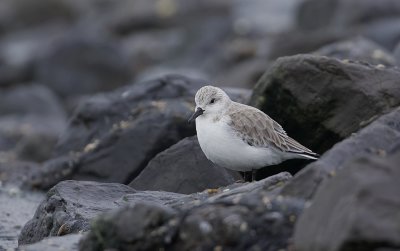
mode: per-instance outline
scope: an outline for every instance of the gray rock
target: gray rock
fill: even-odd
[[[39,251],[37,250],[46,251],[62,250],[69,251],[77,251],[78,249],[78,245],[79,241],[82,237],[82,234],[71,234],[69,235],[56,237],[52,237],[46,238],[36,243],[28,245],[23,245],[19,246],[18,251]]]
[[[23,228],[19,237],[19,245],[34,243],[41,240],[46,237],[58,235],[58,236],[90,230],[89,221],[101,213],[106,212],[112,209],[133,205],[140,203],[150,203],[171,208],[180,212],[197,206],[204,202],[213,204],[215,200],[224,201],[232,201],[240,200],[244,194],[257,193],[261,192],[266,193],[271,196],[275,196],[280,190],[283,184],[287,182],[291,177],[288,173],[283,173],[264,180],[249,184],[234,184],[230,186],[217,189],[210,189],[202,192],[189,195],[168,192],[156,191],[137,191],[127,186],[121,184],[107,183],[102,183],[83,181],[64,181],[59,183],[48,192],[45,200],[39,205],[34,216]],[[260,203],[255,197],[247,203]]]
[[[273,178],[249,184],[244,184],[231,190],[215,195],[196,205],[182,210],[178,210],[151,202],[142,201],[109,213],[96,219],[92,225],[92,229],[86,237],[80,242],[80,250],[98,250],[112,248],[120,250],[153,250],[161,248],[167,250],[211,250],[215,248],[233,250],[277,250],[291,246],[290,238],[296,218],[304,207],[303,201],[274,196],[275,190],[280,188],[291,175],[281,174]]]
[[[31,220],[26,223],[22,230],[18,240],[19,245],[28,244],[39,241],[48,236],[59,236],[71,233],[76,233],[82,230],[85,231],[89,229],[89,225],[88,221],[96,216],[101,212],[105,212],[118,206],[113,202],[115,201],[128,193],[134,193],[133,189],[122,184],[106,183],[102,184],[93,182],[64,181],[60,183],[47,192],[46,199],[40,204]]]
[[[40,202],[44,198],[44,194],[37,192],[22,190],[14,185],[5,185],[0,183],[0,203],[1,207],[0,220],[0,250],[14,250],[17,246],[18,236],[23,226],[32,216]],[[2,178],[4,173],[0,171]]]
[[[371,41],[362,37],[357,37],[355,38],[327,45],[317,50],[313,54],[321,56],[333,57],[342,60],[346,59],[350,60],[367,62],[371,64],[377,65],[382,64],[387,66],[391,66],[395,64],[395,60],[393,57],[386,49]]]
[[[192,99],[199,88],[205,84],[202,80],[192,79],[177,75],[169,75],[149,81],[136,83],[116,90],[111,92],[92,96],[82,102],[73,115],[66,131],[61,137],[55,150],[55,155],[58,156],[74,151],[79,151],[99,137],[112,129],[115,124],[128,119],[132,113],[132,109],[136,109],[139,103],[144,102],[158,101],[163,100],[172,100],[178,98],[186,97]]]
[[[293,196],[299,198],[311,199],[314,195],[319,185],[323,180],[335,175],[339,170],[346,168],[346,163],[355,158],[374,156],[385,156],[390,150],[392,145],[400,141],[400,107],[390,113],[381,117],[363,129],[339,143],[335,145],[315,162],[309,165],[303,170],[283,188],[282,195],[287,196]]]
[[[74,114],[67,129],[58,142],[54,155],[55,159],[62,158],[69,158],[67,166],[64,161],[50,160],[52,163],[45,163],[43,169],[37,176],[32,178],[32,184],[38,184],[42,189],[47,189],[63,179],[93,180],[111,182],[128,183],[139,174],[149,161],[158,153],[166,149],[183,138],[195,134],[194,125],[187,124],[187,119],[193,111],[193,96],[201,84],[200,80],[193,80],[178,76],[167,76],[160,79],[128,86],[110,93],[97,95],[83,103]],[[57,169],[57,163],[59,163],[57,179],[53,180]]]
[[[154,157],[144,169],[129,185],[135,189],[142,190],[159,190],[187,194],[203,191],[208,188],[216,188],[228,185],[233,183],[237,180],[241,180],[239,173],[231,172],[224,168],[215,165],[207,159],[201,149],[196,136],[182,140]]]
[[[261,109],[283,126],[292,137],[318,153],[322,153],[338,142],[349,136],[376,118],[381,114],[389,111],[400,104],[400,89],[397,84],[400,74],[398,70],[378,66],[374,66],[322,57],[306,55],[279,58],[274,65],[264,74],[255,87],[250,104]]]
[[[375,156],[365,157],[348,162],[336,175],[322,184],[315,195],[312,205],[304,211],[297,223],[294,235],[296,250],[303,251],[324,250],[328,251],[361,250],[376,250],[380,248],[400,248],[400,232],[398,227],[400,206],[400,198],[398,194],[400,187],[399,179],[400,173],[398,166],[400,162],[400,147],[397,145],[397,151],[392,155],[379,157]]]

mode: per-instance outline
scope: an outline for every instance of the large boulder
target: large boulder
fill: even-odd
[[[310,199],[314,196],[315,192],[322,181],[336,175],[338,170],[346,168],[346,163],[355,158],[374,156],[385,156],[394,144],[400,141],[400,107],[388,114],[384,115],[363,129],[339,143],[335,145],[315,162],[309,165],[295,176],[282,190],[282,195],[287,196],[291,196],[299,198]]]
[[[21,231],[18,241],[19,245],[33,243],[38,241],[48,236],[63,235],[70,233],[76,233],[82,230],[84,231],[89,229],[89,220],[100,213],[117,207],[114,201],[129,193],[133,193],[134,189],[121,184],[107,183],[103,184],[88,182],[64,181],[47,192],[46,198],[39,206],[36,210],[35,214],[31,220],[27,222]]]
[[[297,55],[297,56],[279,58],[262,77],[255,88],[250,104],[261,109],[282,125],[292,137],[308,147],[319,153],[324,152],[337,142],[346,138],[376,118],[381,114],[389,111],[400,104],[400,88],[398,84],[400,73],[396,68],[390,69],[380,66],[374,66],[324,57],[307,55]]]
[[[277,191],[291,176],[283,173],[268,179],[243,185],[214,195],[199,204],[186,209],[177,210],[167,206],[144,201],[111,212],[96,219],[92,225],[92,229],[80,244],[80,250],[99,250],[106,249],[131,250],[152,250],[162,248],[168,250],[211,250],[215,248],[234,250],[277,250],[290,247],[294,222],[304,207],[303,201],[275,196]]]
[[[390,151],[387,156],[373,156],[365,157],[349,162],[331,179],[323,183],[318,190],[310,207],[306,209],[297,222],[294,238],[296,250],[303,251],[325,250],[330,251],[363,250],[373,251],[379,248],[400,248],[400,231],[398,225],[400,218],[400,199],[399,195],[400,187],[399,179],[400,175],[400,148],[398,144],[392,156]],[[397,137],[397,144],[400,138]]]
[[[39,205],[34,216],[23,228],[19,237],[19,245],[33,243],[39,241],[46,237],[53,236],[59,236],[82,231],[86,231],[90,229],[90,220],[102,213],[117,208],[131,205],[139,203],[151,203],[163,206],[169,207],[174,210],[181,211],[187,210],[204,202],[213,203],[217,200],[223,201],[230,200],[238,200],[243,194],[250,193],[259,193],[264,190],[270,195],[276,195],[284,183],[292,177],[288,173],[283,173],[261,181],[249,184],[236,184],[218,189],[210,189],[203,192],[189,195],[160,191],[137,191],[125,185],[113,183],[101,183],[86,181],[64,181],[59,183],[48,192],[45,200]],[[252,198],[251,203],[258,203],[256,198]]]
[[[140,190],[160,190],[187,194],[201,191],[210,188],[216,188],[228,185],[233,183],[237,180],[242,180],[238,173],[231,172],[224,168],[215,165],[207,159],[201,149],[196,136],[183,139],[176,144],[155,156],[144,169],[129,185],[134,188]]]

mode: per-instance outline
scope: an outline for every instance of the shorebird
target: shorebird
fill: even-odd
[[[244,172],[245,180],[248,172],[251,172],[251,181],[255,180],[256,170],[266,166],[278,164],[285,160],[298,158],[309,159],[317,159],[319,155],[299,143],[295,140],[288,136],[283,127],[259,109],[243,104],[232,101],[229,97],[222,89],[212,86],[204,86],[198,90],[195,96],[195,100],[196,106],[194,114],[189,118],[189,123],[195,119],[197,135],[200,146],[206,157],[216,165],[232,170]]]

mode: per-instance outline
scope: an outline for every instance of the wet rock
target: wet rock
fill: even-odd
[[[297,55],[297,56],[279,58],[274,65],[264,74],[255,87],[250,104],[263,110],[283,126],[292,137],[320,154],[329,149],[332,145],[349,136],[383,113],[387,112],[400,104],[400,90],[397,84],[397,80],[400,76],[400,72],[395,69],[388,69],[384,67],[373,66],[328,58],[308,55]]]
[[[395,60],[391,54],[386,49],[371,41],[367,39],[360,37],[356,37],[356,38],[327,45],[321,48],[314,52],[315,55],[331,57],[336,58],[342,60],[346,59],[350,60],[367,62],[371,64],[377,65],[382,64],[387,66],[391,66],[395,64]]]
[[[44,196],[42,193],[22,190],[14,185],[5,185],[0,183],[0,202],[1,206],[0,223],[0,250],[14,250],[17,246],[17,239],[22,227],[32,216],[36,208]]]
[[[388,156],[370,156],[357,159],[346,163],[342,170],[338,171],[337,175],[323,183],[316,193],[312,205],[304,211],[297,224],[294,237],[296,250],[302,251],[325,250],[330,251],[343,250],[376,250],[380,248],[400,248],[400,234],[398,227],[400,204],[398,193],[400,186],[399,182],[400,172],[398,165],[400,161],[400,147],[396,146],[398,151]]]
[[[48,192],[45,200],[39,205],[33,218],[24,226],[19,237],[19,244],[27,244],[39,241],[46,237],[58,235],[58,236],[90,230],[89,221],[99,214],[110,210],[116,208],[133,205],[140,203],[150,203],[172,208],[173,210],[182,211],[196,206],[205,201],[211,203],[215,200],[225,201],[232,200],[239,200],[243,194],[252,193],[256,193],[263,191],[271,196],[275,196],[279,192],[282,185],[288,181],[291,177],[288,173],[283,173],[264,180],[248,184],[234,184],[230,186],[218,189],[210,189],[203,192],[187,195],[161,191],[137,191],[125,185],[112,183],[101,183],[85,181],[64,181],[59,183]],[[258,203],[255,197],[252,203]]]
[[[302,210],[304,206],[303,202],[274,196],[275,190],[280,188],[290,175],[282,174],[272,178],[271,182],[265,180],[248,184],[243,184],[236,188],[226,191],[227,195],[223,192],[209,198],[201,203],[187,209],[177,210],[166,206],[144,201],[127,206],[99,217],[93,222],[91,232],[80,242],[80,250],[95,250],[113,248],[120,250],[141,250],[162,248],[166,250],[211,250],[215,249],[244,250],[278,250],[282,248],[288,248],[292,245],[290,238],[296,218]]]
[[[70,235],[46,238],[36,243],[28,245],[22,245],[16,250],[23,251],[39,251],[37,250],[46,251],[62,250],[71,251],[77,251],[78,249],[78,245],[79,241],[82,237],[82,234],[70,234]]]
[[[44,55],[38,59],[35,69],[35,76],[38,81],[48,86],[64,99],[72,96],[111,90],[128,83],[132,77],[129,65],[129,60],[122,49],[118,47],[116,43],[104,37],[84,36],[79,33],[75,34],[71,33],[69,37],[61,39],[48,48]]]
[[[135,192],[132,188],[125,186],[121,184],[105,183],[104,184],[91,182],[64,181],[60,183],[47,192],[46,198],[39,206],[36,210],[34,217],[26,223],[22,230],[18,240],[19,245],[34,243],[48,236],[65,235],[71,233],[76,233],[82,230],[85,231],[89,229],[89,220],[98,214],[117,207],[114,202],[125,194]]]
[[[210,188],[216,188],[234,183],[237,180],[241,180],[241,176],[237,173],[231,172],[224,168],[216,166],[206,158],[200,147],[196,136],[184,139],[154,157],[144,169],[129,185],[134,188],[140,190],[159,190],[187,194],[201,191]]]
[[[293,196],[299,198],[311,199],[314,195],[318,187],[323,180],[336,175],[339,170],[346,168],[345,164],[355,158],[374,156],[385,156],[394,144],[400,141],[400,107],[390,113],[381,117],[363,129],[339,143],[335,145],[315,162],[309,165],[295,176],[282,190],[282,195],[287,196]]]

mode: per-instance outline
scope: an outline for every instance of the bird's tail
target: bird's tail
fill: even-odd
[[[296,153],[297,155],[302,157],[306,159],[310,159],[314,160],[318,159],[320,155],[312,152],[313,153]]]

